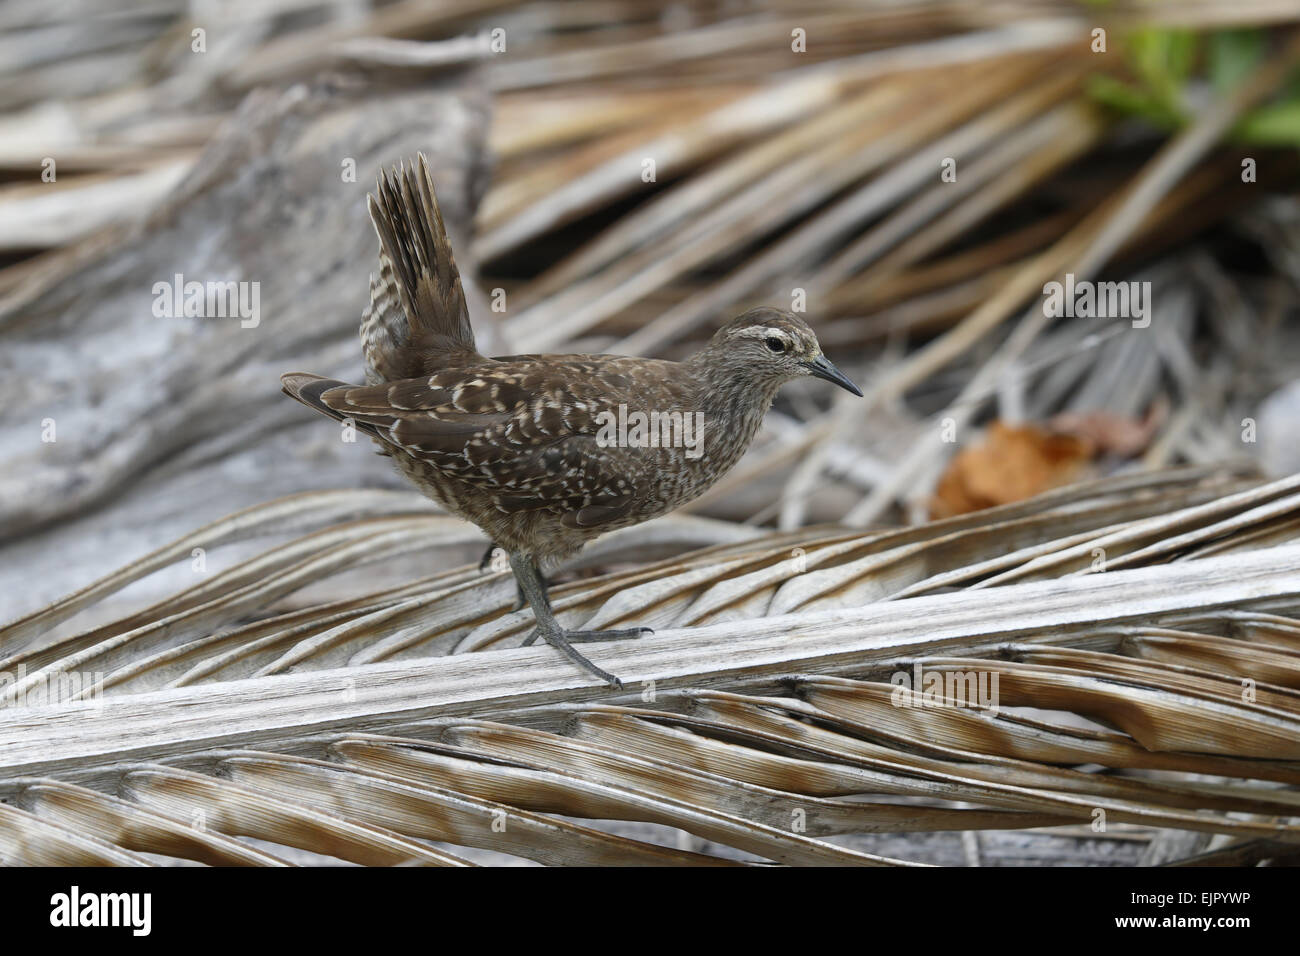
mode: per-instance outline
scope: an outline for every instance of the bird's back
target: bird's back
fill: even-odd
[[[348,420],[381,443],[404,474],[448,509],[479,525],[503,546],[543,537],[515,547],[566,554],[598,534],[664,514],[701,493],[725,467],[708,456],[707,421],[700,404],[700,382],[680,363],[606,355],[513,355],[442,369],[427,377],[357,386],[313,376],[285,376],[286,393],[338,420]]]

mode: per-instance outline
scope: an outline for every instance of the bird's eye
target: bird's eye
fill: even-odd
[[[783,353],[786,349],[785,343],[780,339],[776,337],[769,337],[764,341],[769,350],[775,353]]]

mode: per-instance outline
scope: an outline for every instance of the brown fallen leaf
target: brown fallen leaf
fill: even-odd
[[[1065,434],[1034,424],[1015,426],[993,422],[982,443],[964,449],[956,455],[939,481],[931,503],[931,513],[935,518],[952,516],[1025,499],[1044,491],[1076,480],[1095,454],[1098,446],[1089,438],[1081,435]]]

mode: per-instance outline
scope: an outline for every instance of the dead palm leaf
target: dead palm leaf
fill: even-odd
[[[211,526],[0,632],[7,668],[28,667],[0,715],[0,786],[9,802],[0,829],[5,858],[19,862],[137,863],[169,857],[213,863],[264,864],[330,858],[363,863],[459,864],[512,857],[553,864],[760,862],[871,865],[926,862],[906,833],[1023,830],[1142,842],[1167,829],[1203,834],[1195,849],[1241,844],[1258,860],[1300,840],[1300,614],[1300,547],[1259,536],[1300,511],[1292,480],[1263,484],[1239,473],[1186,470],[1102,480],[1008,506],[901,531],[752,534],[556,587],[556,612],[572,621],[653,623],[655,637],[601,647],[597,653],[638,682],[636,694],[614,699],[545,648],[514,648],[529,625],[503,575],[466,567],[396,579],[383,591],[343,573],[375,560],[410,569],[415,547],[437,552],[460,539],[445,518],[400,512],[404,496],[356,496],[348,505],[334,492],[298,496]],[[254,534],[298,535],[154,606],[77,631],[67,627],[126,585],[191,549]],[[662,532],[654,524],[613,538],[601,560],[620,563]],[[1092,564],[1093,545],[1109,549],[1110,566]],[[99,679],[65,694],[76,675]],[[321,578],[334,576],[340,590],[322,593]],[[670,835],[692,834],[689,851]]]

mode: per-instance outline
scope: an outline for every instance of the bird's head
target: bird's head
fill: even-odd
[[[711,362],[723,364],[734,376],[776,388],[788,381],[804,376],[812,376],[826,380],[860,397],[862,392],[824,356],[815,334],[808,324],[791,312],[763,307],[750,310],[731,320],[717,332],[706,350]]]

